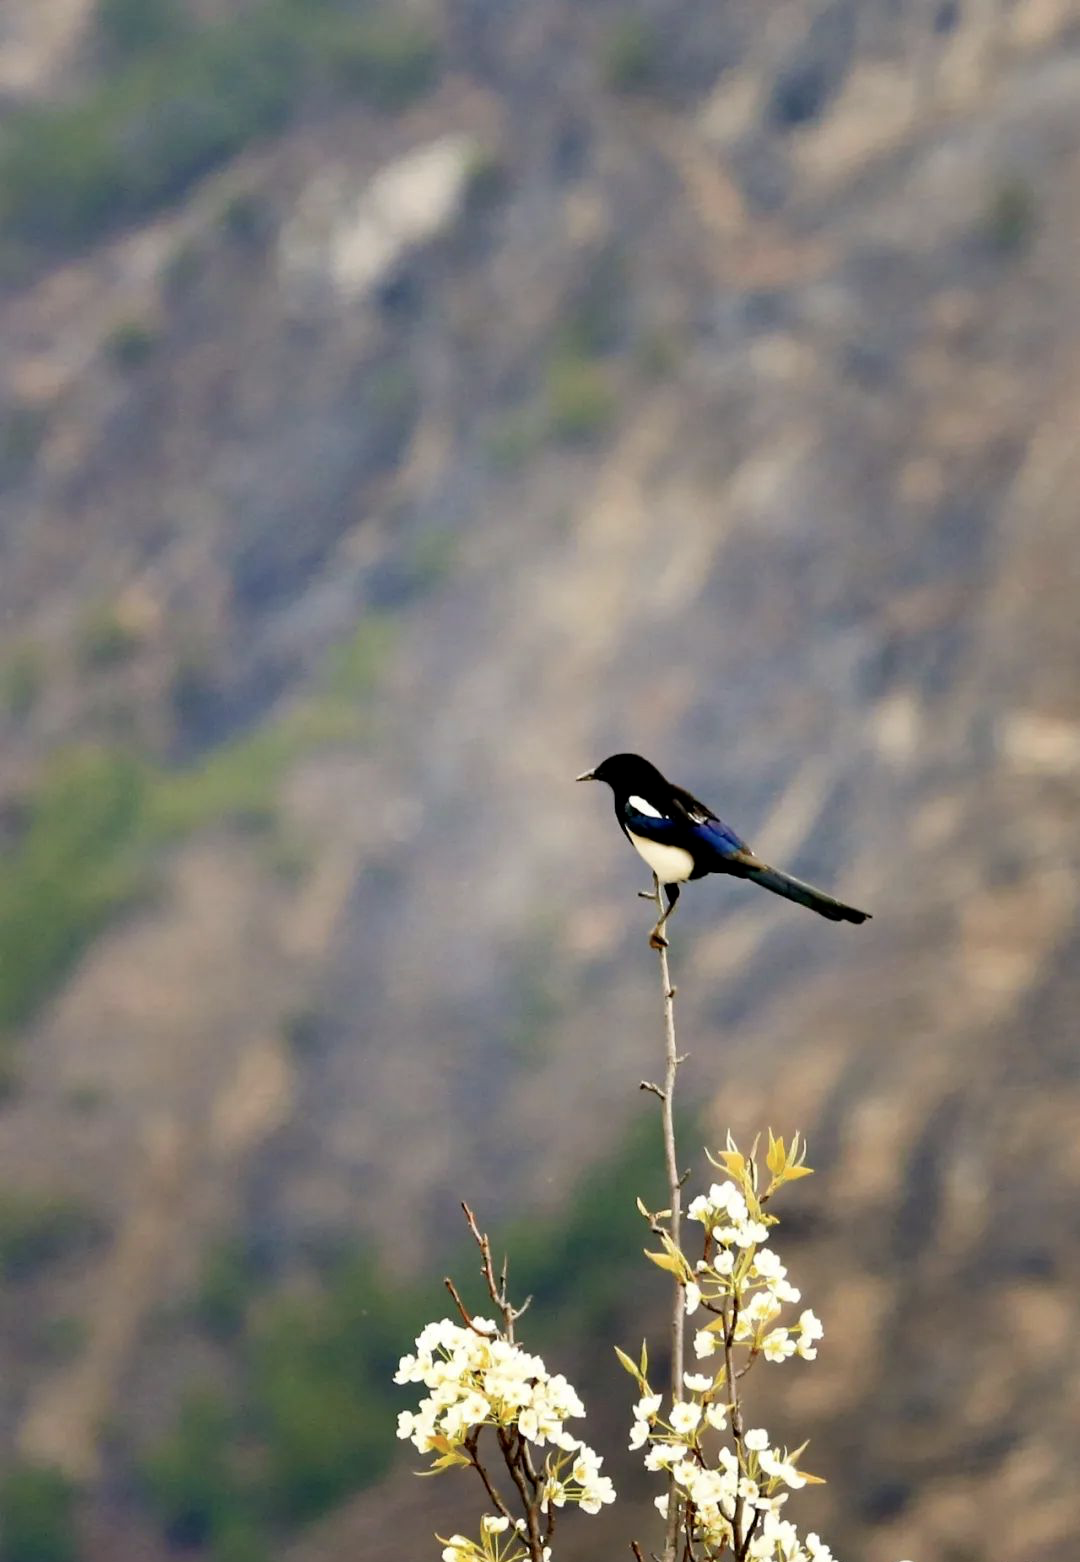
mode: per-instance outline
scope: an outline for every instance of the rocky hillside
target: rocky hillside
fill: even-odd
[[[494,1224],[526,1211],[547,1236],[522,1262],[568,1325],[641,1332],[640,1307],[603,1243],[634,1185],[659,1019],[638,874],[599,793],[568,781],[615,747],[641,748],[707,798],[764,854],[874,910],[866,929],[831,928],[745,886],[703,885],[683,900],[675,927],[687,1088],[709,1132],[805,1128],[820,1177],[800,1187],[792,1269],[828,1327],[819,1367],[767,1391],[763,1417],[809,1429],[828,1485],[810,1521],[849,1557],[1056,1562],[1076,1531],[1078,1198],[1080,632],[1075,514],[1080,408],[1080,35],[1067,0],[647,5],[447,0],[382,11],[344,1],[8,3],[0,23],[0,913],[2,1434],[9,1456],[7,1562],[32,1562],[35,1525],[56,1524],[63,1557],[146,1559],[186,1544],[219,1561],[431,1554],[430,1531],[457,1522],[462,1494],[387,1468],[385,1374],[402,1329],[436,1305],[463,1194]],[[596,1368],[596,1390],[619,1409],[624,1383]]]

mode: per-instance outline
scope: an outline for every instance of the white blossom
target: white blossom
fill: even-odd
[[[800,1316],[798,1327],[800,1335],[797,1347],[800,1358],[811,1361],[817,1358],[816,1342],[823,1337],[823,1326],[811,1309],[805,1309]]]
[[[787,1328],[776,1328],[766,1335],[762,1344],[762,1352],[766,1360],[777,1362],[782,1361],[794,1354],[796,1347],[796,1341],[792,1339]]]
[[[780,1480],[793,1489],[798,1489],[806,1484],[805,1478],[785,1455],[778,1455],[774,1449],[766,1448],[759,1454],[759,1466],[763,1473],[770,1478]]]
[[[682,1459],[683,1449],[678,1443],[652,1443],[646,1453],[644,1460],[645,1468],[652,1471],[668,1468]]]
[[[688,1435],[695,1432],[700,1423],[702,1415],[702,1408],[697,1403],[686,1401],[680,1401],[673,1405],[670,1416],[670,1424],[672,1431],[681,1436]]]
[[[395,1376],[400,1383],[421,1382],[429,1391],[416,1411],[404,1410],[398,1417],[397,1436],[411,1441],[420,1452],[456,1450],[480,1426],[516,1427],[526,1441],[552,1450],[545,1465],[544,1505],[574,1502],[592,1514],[616,1496],[610,1479],[600,1474],[601,1458],[565,1427],[566,1420],[583,1416],[586,1411],[575,1389],[561,1373],[550,1374],[542,1359],[501,1336],[495,1324],[480,1317],[468,1328],[445,1319],[426,1325],[416,1342],[416,1353],[403,1356]],[[445,1542],[454,1562],[478,1556],[474,1543],[458,1535]],[[485,1520],[484,1534],[500,1534],[509,1521],[501,1517]]]

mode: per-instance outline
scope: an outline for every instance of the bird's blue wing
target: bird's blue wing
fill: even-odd
[[[630,796],[623,805],[621,817],[625,827],[634,835],[663,845],[682,846],[704,862],[713,857],[727,859],[750,850],[733,830],[701,805],[686,806],[680,798],[675,798],[669,814],[663,814],[645,799]]]
[[[687,838],[690,833],[687,820],[678,815],[670,816],[661,813],[645,800],[632,796],[623,803],[620,817],[624,827],[634,835],[664,845],[689,845]]]
[[[691,816],[691,822],[694,835],[700,846],[725,858],[729,858],[750,851],[745,842],[727,825],[720,819],[713,817],[702,819]]]

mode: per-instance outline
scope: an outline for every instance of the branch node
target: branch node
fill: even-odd
[[[642,1080],[639,1085],[639,1089],[653,1094],[663,1102],[666,1098],[663,1090],[653,1082]]]

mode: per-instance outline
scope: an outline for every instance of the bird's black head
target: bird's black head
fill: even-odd
[[[578,781],[593,780],[605,782],[618,794],[625,795],[636,793],[647,795],[659,785],[663,789],[667,784],[658,770],[648,761],[639,755],[631,753],[621,753],[608,757],[592,770],[576,777]]]

